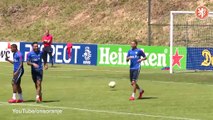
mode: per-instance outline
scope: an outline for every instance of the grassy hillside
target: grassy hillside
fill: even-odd
[[[54,36],[54,40],[58,42],[63,42],[70,41],[78,43],[110,43],[125,44],[129,42],[129,40],[137,38],[142,40],[141,43],[143,44],[147,44],[147,0],[0,0],[0,41],[40,41],[45,29],[48,28]],[[152,0],[152,23],[168,23],[169,13],[170,10],[194,10],[198,4],[201,4],[196,0],[192,0],[189,2],[184,2],[181,0]],[[156,32],[162,36],[168,36],[162,33],[159,33],[163,30],[161,29],[157,28],[152,30]],[[212,0],[206,2],[207,7],[212,7]],[[158,39],[159,44],[163,44],[168,40],[159,41]],[[160,38],[153,36],[154,40]],[[164,32],[168,32],[166,28]]]

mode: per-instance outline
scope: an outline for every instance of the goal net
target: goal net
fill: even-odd
[[[188,70],[213,70],[213,12],[209,12],[209,14],[207,18],[203,20],[198,19],[195,14],[195,11],[171,11],[170,14],[170,73],[174,73],[175,71]]]

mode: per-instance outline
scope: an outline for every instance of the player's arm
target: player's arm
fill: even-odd
[[[147,58],[145,54],[141,49],[138,54],[139,54],[140,58],[142,55],[142,58],[137,61],[139,62],[143,62],[141,61],[147,60]]]
[[[17,70],[14,74],[14,76],[18,75],[18,71],[22,68],[23,64],[23,61],[20,61],[20,64]]]
[[[148,59],[145,57],[141,58],[140,61],[143,61]]]
[[[34,64],[32,63],[31,62],[31,56],[29,52],[27,55],[27,65],[32,66]],[[42,41],[43,41],[43,40],[42,39]]]
[[[49,40],[46,40],[44,36],[42,39],[43,44],[44,43],[49,43]]]
[[[27,61],[27,65],[32,66],[33,66],[33,63],[29,61]]]
[[[52,35],[50,39],[48,42],[48,43],[52,44],[53,39]]]
[[[126,60],[127,62],[133,58],[134,57],[130,56],[126,58]]]
[[[126,58],[126,60],[127,62],[133,58],[134,57],[130,56],[130,52],[129,50]]]
[[[22,68],[23,64],[23,59],[21,54],[19,57],[20,66],[19,64],[19,66],[17,71],[18,71]]]
[[[45,39],[44,41],[43,39],[43,43],[49,43],[49,41]]]
[[[34,63],[30,62],[32,61],[27,61],[27,65],[32,66],[35,68],[38,68],[39,67],[38,64]]]
[[[13,64],[15,63],[11,60],[9,60],[9,57],[6,57],[5,60],[12,64]]]
[[[52,38],[53,40],[52,36],[49,40],[44,39],[44,42],[47,43],[52,44]]]
[[[32,63],[31,60],[31,55],[29,53],[27,56],[27,65],[32,66],[36,68],[40,67],[35,63]]]
[[[50,40],[46,40],[45,38],[44,43],[50,43]]]

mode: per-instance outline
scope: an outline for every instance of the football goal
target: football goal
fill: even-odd
[[[197,15],[196,11],[170,11],[170,73],[174,73],[175,71],[188,70],[213,70],[213,12],[208,12],[208,16],[204,19],[200,19],[195,15]],[[177,49],[181,47],[186,48],[184,49]],[[180,62],[184,60],[186,61],[184,62]],[[184,69],[182,68],[180,67],[184,67]],[[185,65],[180,65],[183,64]]]

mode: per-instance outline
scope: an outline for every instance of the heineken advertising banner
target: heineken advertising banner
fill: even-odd
[[[98,45],[98,61],[97,65],[108,66],[129,66],[129,64],[126,60],[127,52],[131,49],[129,45]],[[170,64],[170,60],[169,56],[170,50],[169,52],[169,47],[159,46],[138,46],[138,48],[142,49],[145,53],[147,57],[147,60],[142,62],[141,64],[143,68],[159,68],[168,67]],[[174,48],[173,61],[173,67],[176,69],[186,69],[186,48],[184,47],[177,47],[179,48]]]
[[[64,63],[73,64],[85,64],[89,65],[110,66],[129,66],[129,62],[126,61],[127,52],[131,49],[130,45],[102,45],[80,44],[74,44],[73,46],[71,59],[67,58],[66,48],[66,44],[64,43],[55,43],[52,45],[53,51],[53,56],[56,63],[66,64]],[[170,49],[169,47],[161,46],[138,46],[138,48],[142,49],[145,53],[147,57],[147,60],[142,62],[141,64],[143,68],[158,68],[169,67],[170,63]],[[186,69],[186,65],[187,61],[187,51],[186,47],[177,47],[173,49],[172,64],[174,69]],[[0,62],[5,60],[5,53],[10,53],[8,54],[11,58],[12,54],[9,47],[13,43],[7,42],[0,42]],[[25,59],[26,61],[26,54],[30,51],[31,47],[31,43],[21,42],[20,43],[16,43],[20,49],[19,49],[23,54],[25,57],[24,61]],[[42,50],[42,45],[41,48]]]

